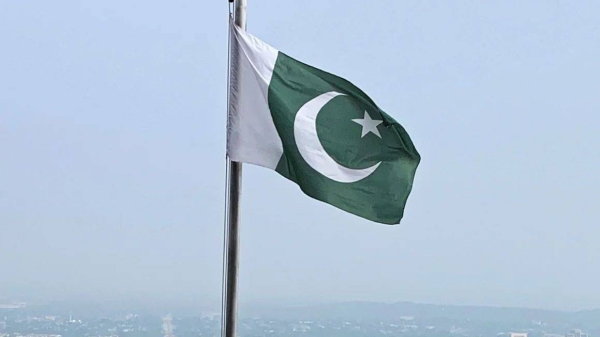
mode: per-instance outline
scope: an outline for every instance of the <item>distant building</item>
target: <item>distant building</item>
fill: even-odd
[[[583,332],[581,329],[572,329],[570,333],[566,334],[566,337],[589,337],[589,335],[584,333]]]
[[[511,331],[510,336],[511,337],[528,337],[528,333],[512,333]]]
[[[24,302],[19,302],[21,303],[2,304],[0,304],[0,309],[23,309],[27,307],[27,304]]]
[[[163,318],[163,329],[164,337],[176,337],[173,332],[172,316],[169,314]]]

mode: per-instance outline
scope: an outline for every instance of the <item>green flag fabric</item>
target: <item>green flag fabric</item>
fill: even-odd
[[[408,134],[402,126],[382,110],[362,91],[347,80],[302,63],[275,49],[231,24],[233,63],[230,81],[230,100],[227,153],[231,160],[258,165],[272,169],[297,184],[306,195],[358,216],[383,224],[397,224],[402,219],[420,157]]]

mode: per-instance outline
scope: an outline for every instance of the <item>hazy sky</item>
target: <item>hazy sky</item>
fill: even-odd
[[[401,226],[386,226],[366,221],[304,196],[296,186],[272,171],[244,166],[240,291],[241,301],[276,300],[297,302],[363,300],[523,306],[571,309],[600,307],[600,206],[600,64],[600,2],[588,1],[467,1],[463,2],[310,0],[296,1],[248,0],[248,30],[266,42],[300,60],[353,81],[406,128],[423,157]],[[228,3],[224,0],[168,1],[37,1],[0,1],[0,298],[120,298],[195,299],[216,302],[221,297]]]

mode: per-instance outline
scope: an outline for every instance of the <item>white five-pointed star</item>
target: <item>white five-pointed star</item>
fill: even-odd
[[[370,132],[371,132],[380,138],[381,138],[381,136],[377,128],[377,126],[383,122],[382,120],[375,120],[371,119],[371,118],[367,111],[365,111],[363,119],[352,119],[352,121],[362,126],[362,131],[361,138],[362,138]]]

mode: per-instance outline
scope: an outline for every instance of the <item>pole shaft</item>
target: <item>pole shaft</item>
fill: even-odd
[[[228,179],[229,183],[228,218],[227,226],[226,251],[225,292],[225,307],[223,321],[222,337],[235,337],[237,328],[237,292],[239,268],[239,222],[240,216],[239,211],[240,207],[242,168],[242,163],[233,161],[230,161],[230,169]],[[247,0],[235,0],[234,21],[235,24],[245,30],[246,26],[246,8]],[[238,62],[234,61],[230,66],[232,71],[238,71],[234,68],[238,67]],[[232,60],[239,60],[239,55],[232,55]],[[231,48],[237,53],[239,48]]]
[[[235,2],[234,21],[236,25],[244,30],[246,30],[246,14],[247,0],[236,0]]]
[[[237,291],[239,268],[239,209],[241,190],[242,168],[242,164],[238,162],[230,161],[229,184],[229,192],[228,229],[226,261],[225,298],[225,309],[223,337],[235,337],[237,326]]]

